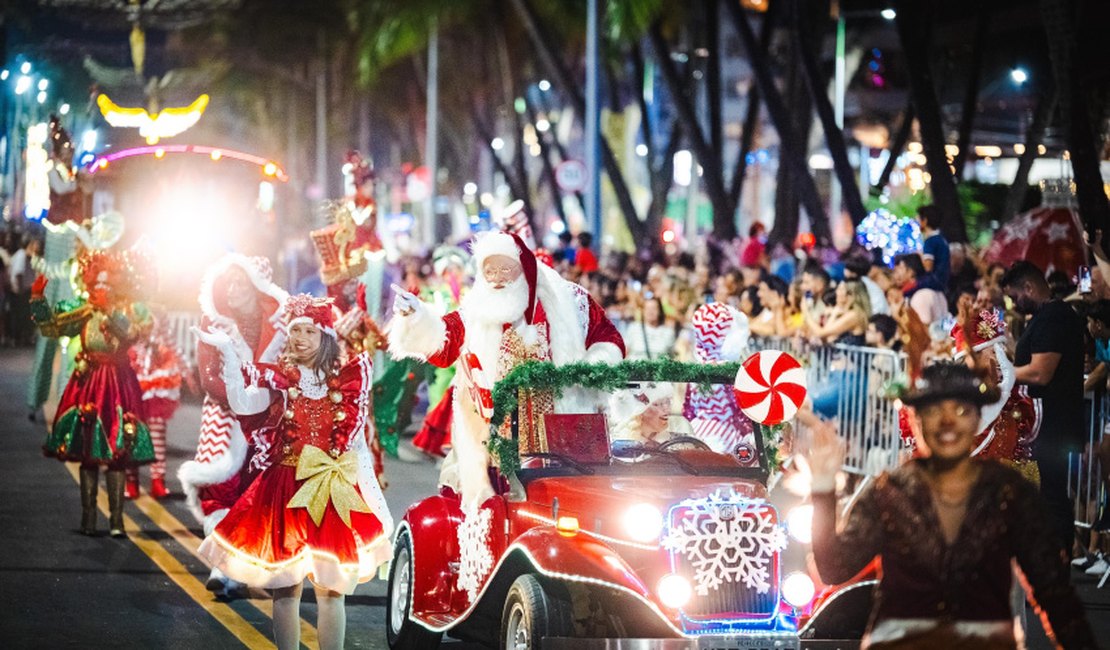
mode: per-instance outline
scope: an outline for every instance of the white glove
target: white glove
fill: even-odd
[[[241,361],[231,337],[226,332],[219,329],[203,330],[197,327],[191,327],[198,341],[212,346],[220,353],[222,364],[224,380],[238,383],[241,379],[238,374],[241,365]]]
[[[424,306],[418,297],[393,283],[391,286],[395,294],[392,310],[395,314],[402,317],[407,317]]]

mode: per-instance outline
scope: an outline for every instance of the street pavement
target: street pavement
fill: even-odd
[[[46,424],[28,421],[24,399],[31,366],[31,350],[0,350],[0,427],[7,447],[0,457],[0,475],[7,492],[0,499],[0,536],[5,550],[0,557],[0,648],[202,648],[209,650],[244,648],[272,649],[270,600],[261,591],[246,599],[219,600],[203,587],[209,570],[195,553],[202,534],[199,525],[186,509],[175,475],[179,465],[193,456],[201,411],[196,400],[184,402],[169,426],[167,482],[176,494],[157,502],[144,494],[149,485],[147,469],[142,472],[143,496],[126,506],[128,539],[107,537],[107,502],[101,487],[99,536],[87,537],[79,534],[80,505],[75,466],[43,458],[40,451]],[[374,579],[347,597],[347,649],[386,649],[385,632],[386,584]],[[433,492],[438,471],[431,462],[406,463],[389,459],[385,470],[389,486],[384,495],[397,519],[411,503]],[[1074,579],[1095,631],[1104,644],[1110,644],[1110,587],[1097,591],[1093,578],[1076,574]],[[315,609],[311,589],[306,589],[302,609],[302,645],[316,648]],[[1033,616],[1030,648],[1051,648]],[[454,650],[472,650],[478,646],[447,640],[444,645]]]

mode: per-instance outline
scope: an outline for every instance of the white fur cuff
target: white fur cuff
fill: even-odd
[[[624,358],[619,347],[613,343],[605,342],[599,342],[590,346],[586,352],[585,361],[592,363],[619,363]]]
[[[443,349],[446,342],[446,326],[442,318],[434,314],[421,304],[413,313],[407,316],[395,315],[388,328],[389,352],[394,359],[414,358],[424,360]]]

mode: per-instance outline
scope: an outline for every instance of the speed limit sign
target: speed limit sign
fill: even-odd
[[[555,168],[555,177],[558,185],[564,192],[580,192],[585,189],[587,181],[587,169],[584,163],[580,160],[570,159],[562,162]]]

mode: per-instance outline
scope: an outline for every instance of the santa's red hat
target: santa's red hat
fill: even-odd
[[[525,323],[532,324],[535,315],[537,282],[537,260],[535,254],[531,251],[520,237],[515,234],[497,231],[493,231],[486,234],[476,240],[473,250],[478,273],[482,273],[482,265],[487,258],[496,255],[504,256],[517,260],[521,267],[528,289],[528,300],[524,315]]]
[[[323,332],[333,338],[337,337],[334,322],[334,313],[332,307],[333,300],[329,298],[316,298],[307,294],[298,294],[288,298],[283,315],[283,321],[286,331],[296,323],[311,323]]]

